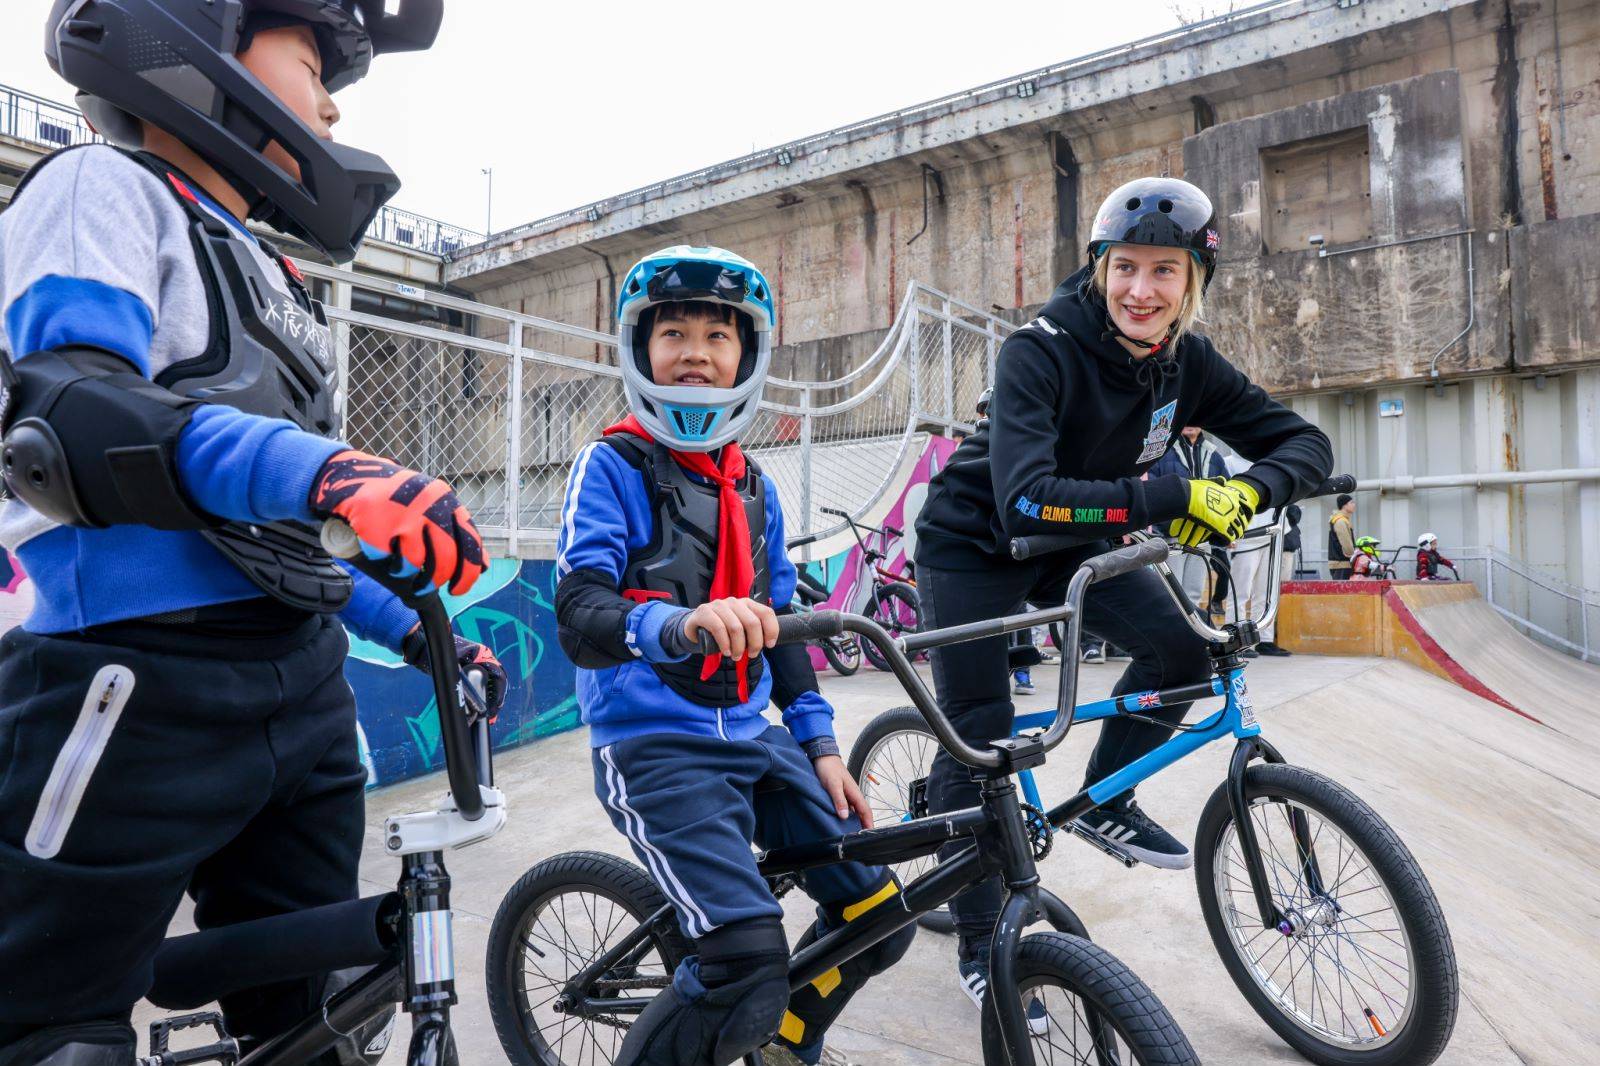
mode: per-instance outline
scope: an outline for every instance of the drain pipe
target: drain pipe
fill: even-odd
[[[1463,235],[1465,246],[1466,268],[1466,290],[1469,312],[1466,324],[1461,331],[1433,353],[1429,363],[1429,378],[1433,380],[1442,395],[1442,384],[1439,380],[1438,362],[1442,355],[1460,341],[1473,329],[1475,322],[1474,266],[1472,240],[1472,230],[1468,230]]]

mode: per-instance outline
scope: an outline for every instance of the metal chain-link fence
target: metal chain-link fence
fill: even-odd
[[[627,414],[613,336],[379,280],[314,266],[306,271],[334,284],[328,314],[338,343],[344,432],[351,444],[450,480],[486,535],[504,539],[511,550],[555,540],[570,463],[581,446]],[[902,480],[917,457],[920,434],[970,431],[979,395],[992,379],[995,353],[1013,325],[914,282],[880,346],[841,376],[825,382],[769,379],[757,418],[740,442],[775,480],[784,501],[788,533],[828,535],[844,526],[825,506],[861,517]],[[349,311],[351,288],[447,311],[459,330]]]

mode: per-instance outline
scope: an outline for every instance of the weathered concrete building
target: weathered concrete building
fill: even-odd
[[[668,242],[714,243],[737,249],[770,272],[780,300],[781,369],[795,377],[828,377],[874,347],[912,278],[1023,320],[1084,260],[1083,237],[1102,198],[1123,181],[1148,173],[1181,175],[1210,192],[1221,216],[1222,256],[1204,327],[1227,356],[1331,432],[1343,467],[1368,478],[1600,466],[1600,1],[1585,0],[1284,0],[785,145],[509,230],[452,258],[446,280],[490,303],[606,331],[617,279],[639,255]],[[1431,528],[1452,543],[1492,546],[1600,589],[1600,485],[1589,482],[1364,497],[1364,525],[1393,545]]]

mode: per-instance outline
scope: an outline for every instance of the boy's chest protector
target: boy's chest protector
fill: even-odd
[[[265,263],[243,236],[203,207],[187,183],[156,158],[140,153],[124,153],[151,171],[173,194],[189,219],[191,240],[207,297],[210,325],[207,347],[201,354],[168,366],[155,376],[155,382],[178,395],[223,404],[256,416],[287,419],[306,432],[333,438],[341,427],[334,400],[336,364],[331,332],[322,311],[287,258],[264,245]],[[201,533],[265,593],[294,607],[327,614],[343,609],[352,592],[352,578],[323,549],[314,530],[293,522],[254,524],[234,522]]]
[[[716,486],[695,480],[674,460],[666,447],[630,440],[617,443],[638,453],[624,456],[633,464],[637,455],[643,454],[638,466],[650,493],[653,515],[653,530],[651,542],[630,554],[624,568],[621,592],[625,597],[641,603],[657,600],[692,609],[708,601],[715,572],[718,546],[719,494]],[[708,706],[727,707],[739,704],[737,678],[733,664],[725,660],[706,681],[700,678],[704,657],[694,654],[681,663],[653,664],[655,671],[673,690],[695,702]],[[754,577],[749,597],[763,603],[770,602],[770,575],[767,558],[764,480],[751,460],[739,489],[749,529]],[[747,666],[747,683],[753,689],[765,665],[759,656]]]

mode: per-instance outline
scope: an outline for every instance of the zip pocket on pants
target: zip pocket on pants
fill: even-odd
[[[134,686],[134,675],[127,666],[109,664],[98,671],[92,681],[74,727],[58,754],[41,796],[25,840],[26,851],[36,857],[49,860],[59,853],[87,787]]]

